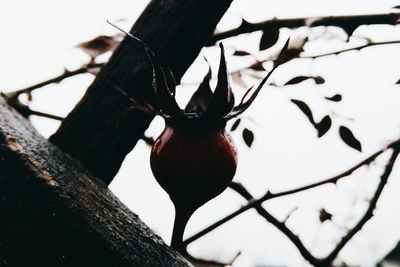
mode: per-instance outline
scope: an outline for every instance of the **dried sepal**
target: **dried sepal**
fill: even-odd
[[[219,69],[218,74],[218,81],[212,98],[206,111],[205,116],[211,118],[222,118],[232,111],[234,104],[234,96],[228,81],[228,75],[225,57],[224,52],[224,48],[222,43],[220,43],[220,48],[221,52]]]
[[[210,65],[207,73],[200,84],[198,88],[192,96],[185,108],[185,113],[195,112],[199,112],[199,108],[200,110],[201,108],[200,112],[204,113],[206,111],[211,99],[212,99],[213,95],[213,93],[210,87],[209,83],[212,75],[211,69]]]
[[[289,44],[289,39],[288,39],[285,44],[275,62],[274,61],[274,66],[270,72],[265,76],[258,86],[253,92],[250,96],[246,102],[245,99],[248,96],[252,90],[252,86],[250,89],[249,88],[243,97],[239,105],[233,108],[233,109],[224,119],[228,120],[239,115],[245,111],[253,102],[264,85],[268,79],[272,74],[277,67],[282,63]]]

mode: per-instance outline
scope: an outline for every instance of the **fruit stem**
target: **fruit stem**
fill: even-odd
[[[189,210],[184,208],[180,208],[175,206],[175,218],[172,236],[171,242],[171,246],[174,250],[181,251],[185,248],[182,246],[183,241],[183,237],[184,231],[188,221],[193,213],[193,211],[189,211]]]

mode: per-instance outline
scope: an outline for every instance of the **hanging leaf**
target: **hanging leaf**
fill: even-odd
[[[309,76],[299,76],[295,77],[286,82],[284,85],[291,85],[300,83],[310,78]]]
[[[324,98],[330,101],[336,102],[340,102],[342,99],[342,95],[338,94],[333,95],[335,96],[330,97],[326,97]]]
[[[319,211],[319,219],[321,223],[325,223],[323,222],[328,221],[332,220],[332,214],[328,212],[323,208]]]
[[[257,71],[265,71],[265,67],[264,69],[262,62],[258,61],[256,62],[249,67],[249,68],[254,70]]]
[[[230,130],[231,132],[235,131],[238,127],[241,121],[241,120],[239,117],[232,125]]]
[[[254,135],[252,131],[246,128],[245,128],[242,133],[242,136],[245,143],[249,148],[251,147],[254,140]]]
[[[329,115],[326,115],[326,116],[322,118],[322,120],[318,123],[314,125],[318,132],[318,138],[319,138],[326,134],[329,130],[332,124],[332,120]]]
[[[315,82],[317,84],[323,84],[325,83],[325,79],[321,76],[315,76],[311,77]]]
[[[317,84],[321,84],[325,82],[325,80],[320,76],[298,76],[291,79],[283,85],[291,85],[300,83],[308,79],[313,79],[316,83]]]
[[[265,50],[273,46],[278,41],[279,37],[279,29],[270,29],[268,30],[264,30],[260,40],[259,47],[259,49],[260,51]]]
[[[350,129],[344,126],[340,126],[339,130],[339,134],[342,140],[349,146],[361,152],[362,152],[362,147],[360,142],[354,135]]]
[[[293,99],[291,99],[292,104],[293,103],[304,113],[311,123],[315,126],[315,122],[314,121],[312,112],[309,107],[305,102],[299,100]]]
[[[100,35],[88,41],[78,44],[77,47],[90,56],[90,57],[95,58],[100,55],[106,53],[106,52],[114,50],[119,43],[119,35],[112,36]]]
[[[241,50],[234,50],[236,51],[232,54],[235,56],[246,56],[251,55],[249,52]]]

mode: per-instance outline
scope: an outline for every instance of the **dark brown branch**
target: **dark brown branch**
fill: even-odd
[[[64,151],[80,161],[92,172],[107,183],[111,181],[119,169],[126,155],[132,150],[147,128],[153,117],[137,110],[129,110],[130,102],[115,90],[116,85],[134,98],[141,99],[148,97],[152,89],[151,76],[151,66],[142,47],[131,40],[125,39],[114,52],[110,60],[102,69],[84,96],[73,110],[63,121],[61,126],[50,140]],[[158,57],[161,63],[172,70],[178,82],[197,56],[204,45],[211,37],[218,22],[230,5],[232,0],[222,0],[218,1],[208,0],[152,0],[133,27],[130,32],[148,44]]]
[[[264,202],[268,200],[280,197],[297,193],[327,184],[333,183],[337,183],[341,179],[350,175],[356,170],[363,166],[368,164],[375,160],[376,156],[377,157],[389,149],[398,146],[400,143],[400,139],[389,144],[383,148],[374,153],[370,156],[354,166],[338,175],[312,184],[297,188],[276,193],[272,193],[268,191],[265,195],[258,199],[249,201],[249,203],[221,219],[202,230],[190,237],[183,241],[183,245],[187,246],[187,245],[205,235],[225,223],[246,211],[252,208],[254,208],[260,205]]]
[[[339,253],[348,242],[352,239],[355,234],[359,232],[366,223],[373,217],[373,213],[376,207],[378,201],[392,171],[395,162],[400,152],[398,144],[394,149],[381,177],[380,178],[380,182],[371,200],[367,210],[359,221],[340,241],[336,246],[334,250],[322,261],[330,263],[336,258]]]
[[[92,175],[80,164],[56,148],[33,129],[29,122],[10,108],[0,96],[0,208],[1,212],[0,229],[0,265],[11,266],[134,266],[191,266],[186,260],[171,249],[130,211],[108,190],[106,185]]]
[[[318,26],[332,26],[356,28],[361,25],[378,24],[386,24],[395,25],[400,15],[399,13],[393,13],[389,14],[375,14],[365,15],[343,16],[315,17],[292,18],[288,19],[273,19],[258,23],[243,23],[237,28],[222,32],[216,33],[208,43],[208,45],[214,45],[217,41],[242,34],[262,30],[270,30],[284,28],[296,28],[304,26],[309,26],[313,27]]]
[[[280,230],[283,234],[287,236],[292,243],[296,246],[300,253],[307,261],[316,266],[315,263],[318,263],[318,259],[313,256],[304,245],[298,236],[293,233],[285,224],[284,222],[281,222],[277,219],[260,205],[255,207],[258,214],[263,217],[269,222]],[[254,197],[250,193],[242,184],[238,183],[232,183],[229,187],[239,194],[244,198],[249,201],[253,201]]]

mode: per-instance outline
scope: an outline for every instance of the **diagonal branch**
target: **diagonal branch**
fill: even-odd
[[[249,33],[261,30],[271,30],[283,28],[296,28],[304,26],[334,26],[350,28],[354,29],[361,25],[376,24],[386,24],[395,25],[400,15],[400,13],[392,13],[386,14],[371,14],[365,15],[343,16],[312,17],[293,18],[285,19],[276,19],[276,18],[257,23],[251,23],[244,21],[239,27],[222,32],[217,33],[212,37],[208,43],[209,46],[215,44],[217,41],[242,34]]]

